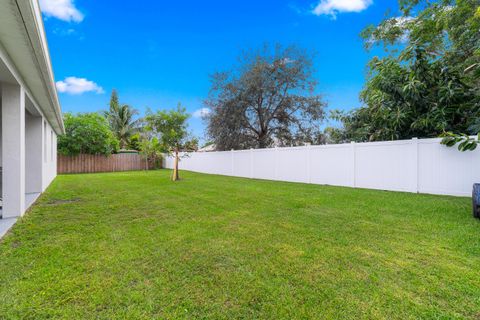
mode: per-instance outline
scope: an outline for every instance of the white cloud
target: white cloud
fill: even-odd
[[[203,118],[207,116],[211,113],[211,110],[208,108],[202,108],[200,109],[199,109],[194,112],[193,113],[193,117],[198,118]]]
[[[312,10],[313,14],[318,15],[329,15],[334,19],[338,13],[347,12],[360,12],[368,8],[373,2],[373,0],[320,0],[319,4]]]
[[[70,36],[76,34],[76,30],[72,28],[66,29],[59,28],[55,28],[52,30],[53,34],[55,34],[61,36]]]
[[[102,87],[98,86],[95,82],[82,78],[72,77],[68,77],[61,81],[56,82],[56,86],[58,91],[62,93],[66,93],[74,95],[78,95],[87,92],[94,92],[98,94],[105,93]]]
[[[72,21],[77,22],[81,22],[84,18],[84,16],[75,6],[74,0],[40,0],[40,6],[43,13],[48,17],[54,17],[64,21],[70,22]]]

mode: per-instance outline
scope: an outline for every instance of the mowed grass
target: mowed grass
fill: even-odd
[[[253,180],[182,172],[183,181],[169,182],[170,171],[59,176],[38,202],[0,243],[0,319],[9,319],[363,319],[480,319],[480,223],[471,217],[469,199]]]

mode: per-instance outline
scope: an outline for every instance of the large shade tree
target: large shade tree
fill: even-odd
[[[283,146],[288,145],[297,145],[307,143],[322,143],[322,136],[320,126],[324,117],[325,104],[319,95],[315,95],[316,82],[314,78],[313,58],[311,54],[294,46],[282,47],[278,45],[272,49],[266,45],[262,50],[246,52],[241,56],[239,66],[227,72],[218,72],[212,75],[211,91],[204,104],[212,111],[205,117],[208,123],[207,131],[209,136],[219,150],[255,148],[263,148],[275,145]]]
[[[350,140],[361,141],[400,139],[416,137],[435,137],[449,131],[476,134],[480,128],[480,2],[476,0],[443,0],[439,1],[399,0],[403,16],[387,18],[378,25],[367,27],[363,33],[367,49],[382,43],[387,53],[383,58],[375,57],[369,64],[369,76],[361,96],[364,106],[349,113],[336,113],[336,118],[342,121],[344,126],[339,130],[330,129],[329,133],[333,140],[346,141]]]
[[[105,114],[108,121],[112,130],[116,136],[119,141],[121,150],[129,146],[130,139],[133,134],[138,130],[139,120],[136,120],[135,117],[139,112],[130,106],[126,104],[120,104],[117,91],[113,89],[111,96],[109,107],[109,110]]]

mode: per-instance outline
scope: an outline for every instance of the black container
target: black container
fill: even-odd
[[[475,218],[480,219],[480,183],[478,183],[473,185],[472,197],[473,211],[473,215]]]

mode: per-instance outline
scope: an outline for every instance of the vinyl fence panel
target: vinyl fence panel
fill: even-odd
[[[354,173],[353,158],[353,145],[348,144],[338,145],[312,146],[310,150],[310,182],[314,184],[345,186],[354,187],[353,178]]]
[[[245,151],[232,151],[233,162],[232,176],[243,177],[252,177],[252,150],[247,150]],[[203,171],[198,171],[201,172]]]
[[[413,149],[415,145],[410,141],[401,141],[397,142],[360,143],[355,145],[355,187],[371,189],[385,189],[395,191],[409,191],[416,192],[413,187],[413,182],[416,177],[413,177],[416,161]]]
[[[276,160],[275,151],[273,152],[269,149],[261,149],[257,150],[251,150],[252,156],[252,162],[253,160],[252,167],[253,165],[252,177],[258,179],[276,180],[278,179],[276,175],[275,166],[274,164]]]
[[[278,148],[277,159],[277,174],[278,180],[284,181],[308,183],[309,179],[308,166],[310,162],[308,155],[308,149],[305,147],[295,147],[293,148]]]
[[[462,196],[470,196],[473,183],[480,182],[480,148],[472,152],[461,153],[455,148],[448,148],[440,144],[441,139],[413,139],[397,141],[297,147],[218,152],[190,153],[180,161],[180,169],[206,173],[249,178],[330,185],[407,192]],[[173,168],[173,159],[169,156],[165,160],[165,168]]]
[[[439,147],[435,140],[419,140],[418,184],[418,191],[422,193],[453,195],[470,195],[473,183],[480,183],[480,150],[478,149],[472,152],[460,152],[454,148]]]

